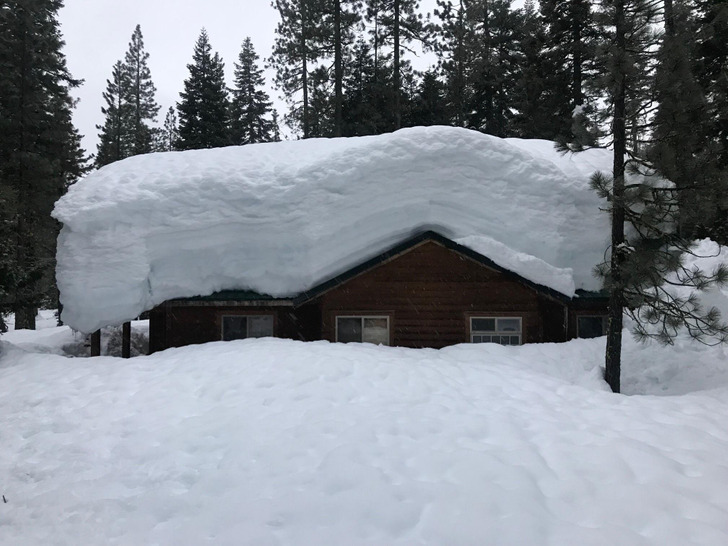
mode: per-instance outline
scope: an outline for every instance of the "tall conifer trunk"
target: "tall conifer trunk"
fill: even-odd
[[[341,31],[341,0],[335,0],[334,8],[335,10],[335,34],[334,38],[335,42],[335,113],[334,136],[339,137],[342,135],[342,104],[343,100],[342,81],[343,76],[342,71],[342,54]]]
[[[626,51],[624,0],[614,0],[615,12],[615,28],[616,52],[613,96],[614,104],[613,129],[614,150],[613,173],[612,212],[610,279],[606,356],[605,361],[605,379],[614,393],[620,392],[622,332],[623,326],[624,283],[622,277],[622,264],[624,260],[624,224],[625,220],[624,185],[626,141],[625,116],[626,75],[624,70]]]
[[[395,93],[394,97],[395,101],[394,107],[395,111],[395,130],[401,128],[401,88],[400,65],[400,0],[394,0],[394,28],[393,32],[394,44],[394,79]]]
[[[582,41],[582,28],[583,22],[579,16],[576,4],[578,0],[573,0],[571,4],[572,16],[572,38],[574,54],[572,72],[572,98],[574,107],[583,104],[582,87],[582,64],[583,60],[582,50],[583,46]]]
[[[309,119],[308,75],[307,72],[308,68],[307,63],[307,31],[308,25],[305,0],[300,2],[301,10],[301,44],[302,66],[302,82],[303,104],[303,114],[302,123],[303,139],[308,138],[310,134]]]

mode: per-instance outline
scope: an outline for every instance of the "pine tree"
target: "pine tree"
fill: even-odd
[[[548,138],[565,142],[577,141],[582,145],[592,146],[596,144],[597,134],[594,124],[595,104],[601,89],[594,89],[588,82],[593,82],[597,74],[597,48],[602,38],[593,7],[593,2],[589,0],[541,0],[540,9],[546,28],[542,62],[545,69],[546,87],[544,108],[550,119],[552,133]]]
[[[203,28],[193,51],[193,62],[187,65],[189,76],[184,83],[184,91],[180,93],[181,100],[177,105],[179,116],[179,149],[195,149],[225,146],[230,144],[228,114],[228,94],[224,79],[224,65],[218,53],[212,54],[212,49],[206,32]]]
[[[332,82],[327,70],[324,66],[320,66],[309,74],[309,123],[308,134],[310,138],[329,137],[334,136],[335,130],[335,122],[334,93],[332,87]]]
[[[609,318],[608,322],[605,378],[614,392],[620,391],[622,325],[625,312],[636,321],[636,334],[644,338],[652,337],[669,344],[682,326],[700,342],[713,335],[720,341],[728,340],[728,326],[720,322],[719,315],[714,309],[704,310],[694,296],[680,298],[671,287],[679,285],[699,290],[728,281],[728,269],[721,267],[709,273],[688,269],[682,265],[681,257],[692,250],[692,241],[679,230],[680,189],[661,183],[659,175],[665,175],[674,166],[664,148],[675,138],[673,122],[660,121],[655,129],[656,147],[663,150],[653,156],[659,160],[652,164],[641,156],[644,137],[630,138],[630,124],[634,127],[635,121],[630,112],[643,110],[642,104],[650,99],[643,94],[643,83],[649,66],[651,32],[657,13],[654,3],[643,0],[613,0],[604,11],[612,23],[612,40],[605,59],[612,122],[613,170],[611,177],[598,173],[592,179],[592,186],[608,201],[612,224],[611,259],[599,267],[609,293]],[[658,81],[675,78],[670,83],[662,82],[658,95],[665,103],[657,118],[675,113],[675,92],[689,90],[692,85],[685,68],[685,60],[667,37],[660,56],[663,63],[671,59],[662,69],[668,72],[677,69],[668,79],[658,75]],[[625,184],[626,172],[637,176]],[[674,174],[681,175],[679,168]]]
[[[449,123],[449,118],[445,100],[446,88],[444,84],[439,79],[434,70],[429,70],[424,73],[413,98],[411,117],[411,124],[415,126],[446,125]]]
[[[234,72],[234,86],[232,90],[231,110],[231,140],[233,144],[238,145],[260,142],[270,142],[273,138],[273,123],[270,117],[272,110],[272,104],[267,93],[263,89],[265,82],[262,71],[257,65],[258,56],[255,52],[250,37],[244,40]]]
[[[321,47],[323,36],[321,26],[326,10],[325,0],[275,0],[274,5],[281,17],[276,29],[276,38],[272,54],[269,60],[276,73],[275,86],[282,91],[290,107],[290,111],[286,118],[289,125],[300,131],[302,138],[310,138],[311,134],[312,115],[310,111],[310,75],[317,67],[318,62],[323,54]]]
[[[510,8],[511,0],[481,0],[472,7],[469,15],[473,21],[474,59],[472,67],[470,104],[468,106],[468,126],[493,135],[504,137],[510,134],[513,114],[511,103],[515,91],[517,78],[518,40],[517,28],[518,20],[515,14]]]
[[[96,128],[100,130],[95,164],[99,167],[130,156],[152,152],[155,148],[155,141],[158,137],[158,130],[151,125],[155,121],[159,108],[154,96],[156,91],[147,62],[150,55],[145,51],[140,26],[136,25],[124,61],[117,61],[112,70],[112,78],[107,81],[107,87],[103,95],[106,106],[101,109],[105,117],[104,124]]]
[[[710,136],[717,145],[722,165],[728,169],[728,3],[720,0],[696,0],[698,21],[696,64],[694,72],[698,77],[705,92],[708,103],[708,114],[711,119],[711,127]]]
[[[276,109],[273,109],[272,114],[272,142],[278,142],[282,141],[280,132],[279,115]]]
[[[727,186],[728,168],[728,2],[712,0],[693,0],[695,16],[694,27],[696,31],[694,37],[694,54],[692,59],[693,67],[692,72],[700,85],[705,101],[705,123],[701,130],[709,143],[711,159],[720,171],[723,186]],[[698,226],[699,236],[708,236],[724,244],[728,244],[728,191],[723,190],[721,199],[716,200],[715,219]]]
[[[510,102],[515,112],[511,124],[511,135],[523,138],[536,138],[554,140],[558,134],[558,129],[562,120],[558,113],[550,106],[554,93],[547,83],[552,76],[552,72],[545,61],[544,56],[546,37],[546,31],[543,19],[531,0],[527,0],[523,8],[515,13],[519,21],[517,27],[519,62],[519,69],[514,88],[514,94]]]
[[[0,251],[3,261],[0,271],[1,314],[11,309],[16,313],[16,328],[35,328],[35,310],[54,287],[53,274],[56,238],[59,225],[49,216],[53,206],[69,184],[84,171],[83,153],[80,147],[80,137],[70,121],[73,104],[69,90],[81,83],[69,74],[62,50],[63,42],[56,15],[63,5],[61,0],[8,0],[0,11],[0,64],[3,68],[0,78],[0,212]]]
[[[352,56],[348,63],[344,84],[345,92],[343,106],[343,136],[354,136],[380,134],[394,129],[393,94],[393,87],[391,65],[385,63],[385,59],[380,53],[379,60],[374,54],[374,49],[363,40],[359,40],[354,47]]]
[[[433,43],[439,59],[439,65],[445,77],[446,93],[446,102],[451,124],[461,127],[466,125],[468,105],[470,101],[469,95],[468,74],[472,66],[472,50],[471,46],[473,33],[471,22],[468,13],[472,0],[459,0],[455,3],[451,0],[438,0],[435,14],[439,19],[440,23],[433,28],[438,39]]]
[[[427,43],[427,30],[422,20],[422,16],[419,12],[419,0],[368,0],[367,19],[374,24],[375,58],[381,44],[389,44],[392,50],[393,58],[393,96],[394,130],[399,129],[402,125],[402,66],[401,53],[404,46],[409,43],[416,42]]]
[[[95,163],[97,168],[130,156],[133,150],[130,138],[132,131],[132,107],[127,100],[129,84],[129,74],[121,61],[117,61],[112,70],[112,78],[107,81],[107,86],[103,96],[106,106],[101,109],[105,117],[104,124],[96,128],[100,130]]]
[[[157,151],[174,151],[178,149],[177,145],[179,141],[179,132],[176,112],[173,107],[169,107],[165,119],[163,127],[160,133],[160,139],[157,147]]]
[[[147,63],[150,54],[145,51],[140,25],[137,25],[131,39],[128,50],[125,56],[124,67],[128,74],[127,79],[128,84],[126,100],[130,104],[131,124],[131,156],[151,152],[153,147],[153,130],[150,124],[154,122],[160,108],[155,99],[156,89],[151,78],[151,73]]]

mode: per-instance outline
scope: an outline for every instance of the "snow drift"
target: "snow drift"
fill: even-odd
[[[611,156],[607,150],[593,150],[576,155],[559,155],[550,142],[498,138],[454,127],[408,128],[389,135],[338,139],[319,139],[137,156],[104,167],[74,185],[57,204],[53,215],[64,224],[59,238],[57,275],[65,323],[85,332],[120,323],[168,299],[211,293],[221,289],[248,289],[281,297],[297,294],[381,252],[417,232],[430,228],[452,238],[500,251],[486,257],[532,280],[570,295],[575,288],[596,289],[599,284],[590,271],[602,259],[608,236],[608,218],[599,212],[600,201],[588,185],[588,176],[597,169],[610,170]]]
[[[601,379],[604,339],[505,347],[495,344],[460,345],[439,350],[379,347],[368,344],[304,343],[270,338],[213,343],[170,350],[128,360],[105,357],[84,359],[26,352],[11,345],[16,334],[36,337],[43,331],[6,333],[0,346],[0,490],[9,502],[0,504],[0,543],[11,545],[182,545],[351,546],[536,545],[723,546],[728,543],[728,430],[728,371],[725,348],[678,342],[677,349],[643,345],[625,338],[625,387],[651,396],[616,396]],[[708,387],[713,390],[677,394]]]

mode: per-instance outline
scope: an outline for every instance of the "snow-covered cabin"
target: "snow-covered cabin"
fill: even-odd
[[[600,333],[607,303],[591,270],[603,259],[609,236],[608,220],[587,181],[594,170],[609,170],[611,158],[605,149],[561,156],[550,142],[498,138],[459,128],[432,127],[407,129],[388,135],[334,139],[317,139],[137,156],[101,168],[73,186],[57,204],[53,215],[64,224],[59,238],[57,275],[65,323],[84,332],[125,322],[150,309],[150,345],[152,350],[207,341],[271,335],[305,340],[364,341],[402,346],[437,347],[464,342],[496,342],[506,344],[563,340]]]

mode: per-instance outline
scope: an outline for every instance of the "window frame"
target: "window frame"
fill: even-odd
[[[390,315],[384,314],[360,314],[351,313],[347,314],[334,314],[334,340],[338,343],[372,343],[363,341],[364,329],[364,319],[386,319],[387,323],[387,342],[385,346],[391,346],[392,342],[391,337],[392,336],[391,321]],[[338,319],[341,318],[357,318],[361,319],[362,341],[356,342],[345,342],[339,341],[339,326]]]
[[[235,318],[246,317],[246,338],[234,338],[237,339],[262,339],[262,337],[276,337],[276,317],[275,313],[240,313],[230,312],[228,313],[222,313],[218,314],[220,327],[219,326],[220,340],[225,341],[235,341],[233,340],[225,340],[224,332],[225,328],[225,318]],[[270,336],[265,336],[254,338],[249,335],[250,323],[247,319],[253,317],[251,318],[260,317],[271,317],[271,332]]]
[[[498,320],[518,320],[519,328],[517,332],[517,336],[519,340],[518,344],[514,345],[510,344],[502,346],[518,346],[523,345],[524,334],[523,321],[523,316],[505,315],[484,315],[479,314],[468,316],[469,342],[472,343],[483,343],[481,342],[475,342],[473,339],[475,335],[504,336],[514,337],[515,333],[504,331],[498,331]],[[495,328],[493,331],[479,330],[473,330],[473,320],[481,320],[479,319],[491,320],[495,320]]]
[[[604,314],[578,314],[576,317],[576,339],[592,339],[606,335],[607,331],[607,327],[608,315]],[[580,318],[602,318],[602,334],[599,336],[595,336],[591,338],[587,338],[581,337],[580,332]]]

